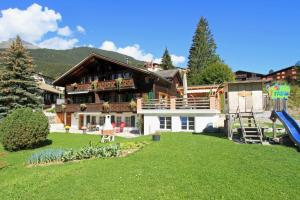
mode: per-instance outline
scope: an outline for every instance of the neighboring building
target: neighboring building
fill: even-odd
[[[254,80],[259,80],[263,78],[264,76],[263,74],[251,72],[239,70],[235,72],[235,80],[239,81]]]
[[[50,77],[43,75],[39,73],[35,73],[33,77],[37,83],[39,88],[42,92],[44,108],[46,108],[54,104],[56,104],[57,98],[58,100],[63,93],[63,88],[55,87],[51,83],[55,80]]]
[[[129,131],[137,129],[137,116],[136,107],[129,102],[135,101],[139,98],[148,99],[158,99],[167,100],[172,96],[177,96],[176,85],[180,86],[182,83],[179,70],[170,71],[166,75],[163,71],[155,70],[148,70],[144,67],[140,68],[97,54],[91,54],[60,77],[53,82],[54,85],[66,88],[65,93],[65,100],[66,104],[62,105],[56,105],[57,116],[61,122],[74,128],[80,129],[84,126],[88,127],[103,126],[105,115],[110,114],[112,122],[118,127],[124,122]]]
[[[297,70],[297,66],[291,66],[277,71],[275,71],[264,76],[263,79],[264,80],[268,82],[275,81],[279,81],[284,80],[289,81],[293,81],[297,80],[298,77],[300,72],[299,68],[299,66]]]

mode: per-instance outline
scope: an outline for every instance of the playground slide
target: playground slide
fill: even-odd
[[[275,113],[279,119],[283,124],[289,135],[289,136],[295,144],[299,147],[300,147],[300,127],[298,123],[284,110],[280,112],[275,112]]]

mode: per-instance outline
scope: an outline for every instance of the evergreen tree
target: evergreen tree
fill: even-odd
[[[3,68],[2,72],[0,76],[0,119],[6,116],[12,109],[24,107],[37,108],[41,108],[41,95],[36,83],[33,77],[33,67],[32,59],[26,50],[23,46],[21,40],[19,36],[17,36],[16,40],[12,42],[11,46],[2,53],[0,57],[0,64]]]
[[[163,55],[162,59],[161,66],[164,70],[171,69],[175,68],[174,67],[172,62],[171,57],[169,54],[168,49],[166,48]]]
[[[203,17],[202,16],[199,22],[195,33],[193,37],[192,45],[189,52],[189,57],[188,66],[190,70],[188,80],[190,84],[199,84],[199,79],[198,81],[197,76],[200,72],[203,69],[212,63],[219,61],[221,61],[216,53],[216,48],[217,48],[208,24],[207,20]]]

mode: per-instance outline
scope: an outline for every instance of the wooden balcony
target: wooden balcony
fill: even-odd
[[[69,85],[66,86],[66,90],[69,94],[69,92],[74,92],[93,91],[106,91],[117,90],[132,89],[136,89],[135,84],[133,79],[123,79],[119,87],[118,88],[115,80],[102,81],[98,81],[97,84],[93,85],[92,83],[82,84],[77,84],[75,87],[73,84]]]
[[[78,112],[101,112],[105,113],[116,112],[136,112],[136,108],[132,109],[130,106],[129,102],[121,102],[119,103],[109,103],[109,107],[106,111],[103,106],[103,103],[89,103],[85,104],[86,106],[87,107],[83,109],[80,105],[82,104],[70,104],[60,105],[56,105],[55,110],[56,108],[56,112],[71,112],[69,113]]]
[[[177,111],[181,112],[183,111],[187,111],[187,113],[192,112],[197,112],[200,110],[216,110],[220,111],[221,109],[219,102],[215,96],[211,96],[207,97],[203,97],[185,98],[187,99],[181,98],[172,97],[169,99],[148,99],[147,101],[143,101],[141,98],[137,99],[137,111],[138,113],[142,113],[148,110],[149,111],[151,112],[150,110],[159,112],[166,111]]]

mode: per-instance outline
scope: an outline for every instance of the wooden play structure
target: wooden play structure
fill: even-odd
[[[248,81],[230,82],[225,84],[224,89],[224,102],[225,100],[224,108],[226,115],[225,125],[228,137],[230,140],[237,139],[245,143],[262,143],[263,135],[260,127],[255,116],[257,112],[258,113],[263,112],[263,85],[262,81],[257,81]],[[234,133],[234,130],[237,130],[238,135]]]

